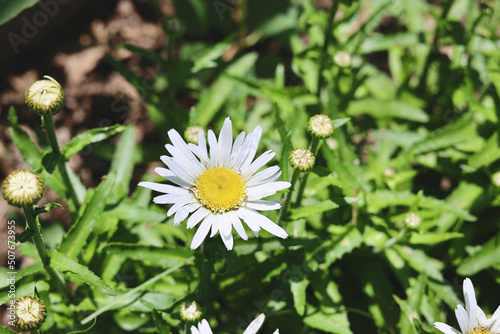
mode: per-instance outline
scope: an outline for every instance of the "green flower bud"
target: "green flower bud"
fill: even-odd
[[[405,223],[407,227],[412,228],[417,228],[420,226],[421,222],[421,217],[414,213],[408,213],[405,217]]]
[[[330,136],[334,131],[334,126],[332,120],[327,116],[323,114],[319,114],[310,118],[308,124],[308,130],[312,135],[317,137],[321,139],[324,139]]]
[[[313,167],[315,162],[315,158],[312,152],[306,149],[296,149],[290,153],[289,157],[289,161],[290,163],[293,168],[303,172],[311,170]]]
[[[497,187],[500,187],[500,171],[495,173],[492,176],[492,180],[493,184]]]
[[[199,126],[191,126],[186,129],[184,135],[185,139],[189,142],[196,144],[198,143],[198,134],[200,130],[202,130],[203,129]]]
[[[194,301],[190,302],[185,302],[181,304],[181,308],[180,315],[183,320],[187,322],[194,322],[198,321],[201,317],[202,314],[200,306]]]
[[[28,170],[16,170],[7,176],[3,184],[2,191],[3,196],[10,205],[18,207],[24,207],[36,204],[42,197],[44,189],[44,185],[41,179],[34,173]]]
[[[33,112],[40,116],[53,115],[59,112],[59,110],[63,107],[64,101],[64,93],[60,84],[54,79],[49,76],[44,76],[47,80],[39,80],[32,84],[25,94],[26,103]]]
[[[334,60],[337,65],[341,67],[350,67],[351,65],[351,55],[343,51],[338,51],[334,56]]]
[[[45,306],[43,301],[35,297],[22,297],[16,300],[15,307],[15,318],[14,323],[17,328],[21,330],[26,331],[32,330],[40,328],[45,320],[47,315]]]

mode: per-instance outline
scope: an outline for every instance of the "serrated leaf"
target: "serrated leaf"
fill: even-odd
[[[81,215],[69,230],[59,248],[60,252],[65,254],[69,257],[74,258],[78,255],[86,243],[89,236],[93,230],[103,211],[108,197],[115,181],[115,174],[109,174],[99,185],[96,189],[86,205]]]
[[[295,220],[306,217],[316,214],[335,209],[340,205],[330,200],[326,200],[309,206],[307,206],[296,209],[291,210],[291,214],[290,219]]]
[[[72,331],[66,334],[79,334],[92,333],[91,331],[94,327],[97,322],[97,320],[95,317],[94,322],[94,323],[86,329],[82,330]]]
[[[134,164],[135,132],[133,124],[128,124],[124,129],[123,133],[120,136],[114,155],[113,161],[110,169],[110,173],[116,173],[116,181],[111,190],[111,195],[107,202],[108,203],[112,203],[117,201],[128,195],[130,182],[133,172]]]
[[[347,114],[351,116],[355,116],[363,114],[367,114],[375,118],[387,119],[388,118],[398,118],[423,123],[428,122],[429,116],[421,109],[400,101],[389,101],[379,100],[372,98],[365,98],[367,99],[353,101],[348,105]]]
[[[309,284],[309,281],[304,277],[302,277],[302,280],[297,282],[295,281],[291,281],[290,283],[290,287],[293,297],[294,306],[297,312],[300,316],[303,316],[305,312],[306,298],[306,289]]]
[[[122,132],[125,128],[123,125],[117,124],[109,127],[99,128],[88,130],[77,136],[71,139],[67,144],[62,147],[63,154],[66,160],[67,160],[74,154],[80,151],[85,147],[90,144],[99,142],[104,140],[118,133]]]
[[[380,190],[372,193],[367,197],[367,201],[370,211],[377,212],[386,207],[400,205],[404,205],[410,207],[414,202],[417,196],[417,195],[408,191],[402,192],[396,192],[385,190]],[[470,221],[476,221],[476,218],[466,211],[456,207],[456,206],[432,197],[422,196],[419,202],[419,207],[424,208],[438,210],[451,213],[460,218]]]
[[[113,296],[117,295],[115,291],[90,270],[85,266],[82,265],[60,253],[56,251],[51,251],[51,257],[50,266],[58,271],[67,275],[71,277],[76,278],[96,288],[102,292],[108,295]]]
[[[216,60],[220,58],[226,50],[227,50],[234,40],[236,35],[235,34],[231,34],[222,41],[210,47],[205,49],[197,54],[193,56],[191,60],[193,61],[194,65],[191,70],[193,74],[198,72],[201,70],[217,66]]]
[[[170,246],[157,247],[123,243],[116,243],[112,242],[107,244],[104,249],[107,253],[125,257],[134,260],[141,261],[147,265],[164,268],[168,268],[186,261],[192,253],[188,249]]]
[[[222,75],[210,86],[210,88],[203,93],[196,107],[198,116],[198,123],[203,129],[209,123],[225,102],[234,88],[233,81]],[[247,54],[231,64],[224,72],[234,75],[245,75],[250,68],[253,67],[258,57],[256,53],[249,53]]]
[[[162,278],[174,272],[185,265],[189,265],[194,259],[194,257],[191,257],[184,262],[166,270],[134,288],[125,293],[114,298],[105,306],[99,309],[88,316],[81,321],[81,324],[85,324],[89,322],[94,318],[107,311],[121,305],[125,305],[130,303],[135,300],[150,286]]]
[[[336,129],[344,125],[349,121],[350,121],[350,118],[338,118],[340,119],[336,119],[332,120],[332,121],[334,128],[335,129]]]
[[[458,267],[457,269],[457,273],[464,276],[471,276],[496,264],[500,263],[500,235],[498,235],[485,242],[480,250],[469,257],[464,259]]]
[[[451,232],[447,233],[412,233],[409,242],[411,244],[421,244],[432,245],[444,242],[445,241],[458,238],[462,238],[464,235],[458,232]]]

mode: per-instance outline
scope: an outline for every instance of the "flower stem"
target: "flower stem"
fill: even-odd
[[[56,156],[57,162],[57,166],[61,174],[64,183],[69,193],[69,196],[73,203],[76,211],[78,209],[80,204],[78,198],[71,182],[69,178],[68,166],[64,163],[60,161],[62,154],[55,132],[55,127],[53,119],[51,114],[47,114],[49,115],[43,116],[43,123],[47,132],[49,141],[52,149]]]
[[[300,172],[298,169],[294,169],[292,176],[291,182],[291,186],[288,192],[286,193],[284,202],[279,212],[277,219],[277,224],[278,224],[283,220],[286,215],[291,201],[291,197],[294,189],[294,187],[297,182]]]
[[[45,269],[51,278],[51,280],[59,283],[61,287],[63,292],[68,297],[72,295],[71,290],[67,287],[63,278],[54,268],[50,267],[50,256],[49,254],[42,236],[42,232],[41,227],[35,214],[33,206],[27,206],[23,207],[25,215],[27,224],[29,228],[33,233],[32,237],[34,241],[36,248],[41,260],[43,268]]]
[[[301,204],[301,203],[307,182],[309,173],[305,173],[301,179],[300,183],[297,197],[296,201],[296,205],[298,208]],[[310,146],[310,150],[316,158],[318,152],[319,140],[320,139],[313,135],[312,140]]]

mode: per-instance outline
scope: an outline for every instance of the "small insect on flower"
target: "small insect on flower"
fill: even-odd
[[[168,134],[172,144],[167,144],[166,148],[172,156],[162,156],[161,159],[169,168],[155,168],[158,174],[173,183],[172,185],[149,182],[141,182],[139,185],[165,194],[154,197],[154,202],[160,204],[173,204],[166,216],[174,215],[174,226],[187,218],[187,228],[192,228],[201,223],[191,242],[191,250],[199,247],[211,230],[210,238],[219,233],[227,249],[232,250],[234,242],[232,232],[233,227],[243,240],[249,239],[241,221],[245,222],[257,238],[261,228],[281,238],[287,238],[288,235],[284,229],[259,212],[279,209],[281,204],[262,199],[290,187],[290,182],[277,181],[282,172],[277,165],[258,171],[276,155],[270,150],[255,159],[262,131],[260,126],[247,135],[243,132],[233,141],[231,120],[226,118],[219,136],[218,141],[213,131],[208,131],[208,150],[203,130],[198,131],[198,144],[186,144],[177,131],[171,129]]]

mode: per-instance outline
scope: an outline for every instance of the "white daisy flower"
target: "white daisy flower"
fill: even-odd
[[[434,323],[435,328],[446,334],[496,334],[500,333],[500,307],[498,307],[491,318],[487,319],[483,311],[478,307],[476,299],[473,285],[470,279],[466,278],[463,284],[463,288],[465,303],[465,308],[461,305],[457,305],[455,312],[460,329],[459,331],[446,324],[439,322]]]
[[[209,151],[207,151],[206,141],[203,130],[198,132],[198,144],[186,144],[177,131],[172,129],[167,133],[172,143],[165,146],[171,156],[162,156],[161,159],[168,168],[155,168],[156,173],[175,184],[169,185],[143,181],[138,185],[166,194],[155,197],[153,201],[159,204],[174,204],[167,212],[167,216],[174,215],[174,226],[188,217],[187,228],[191,228],[201,223],[191,242],[191,250],[199,247],[211,229],[210,238],[219,232],[227,249],[232,250],[234,242],[232,232],[233,227],[242,239],[247,241],[248,237],[241,222],[242,219],[257,238],[260,228],[283,239],[288,237],[286,231],[258,211],[275,210],[281,208],[281,204],[261,199],[291,186],[290,182],[276,181],[282,173],[277,165],[257,172],[276,155],[270,149],[254,160],[262,132],[260,125],[246,136],[244,131],[233,141],[231,120],[226,118],[217,141],[214,131],[208,130]]]
[[[253,320],[244,332],[243,334],[255,334],[259,330],[263,323],[265,318],[265,314],[260,314],[257,318]],[[208,323],[204,318],[198,325],[198,328],[194,327],[196,326],[191,326],[191,334],[213,334],[213,333]],[[278,329],[272,334],[279,334],[279,329]]]

